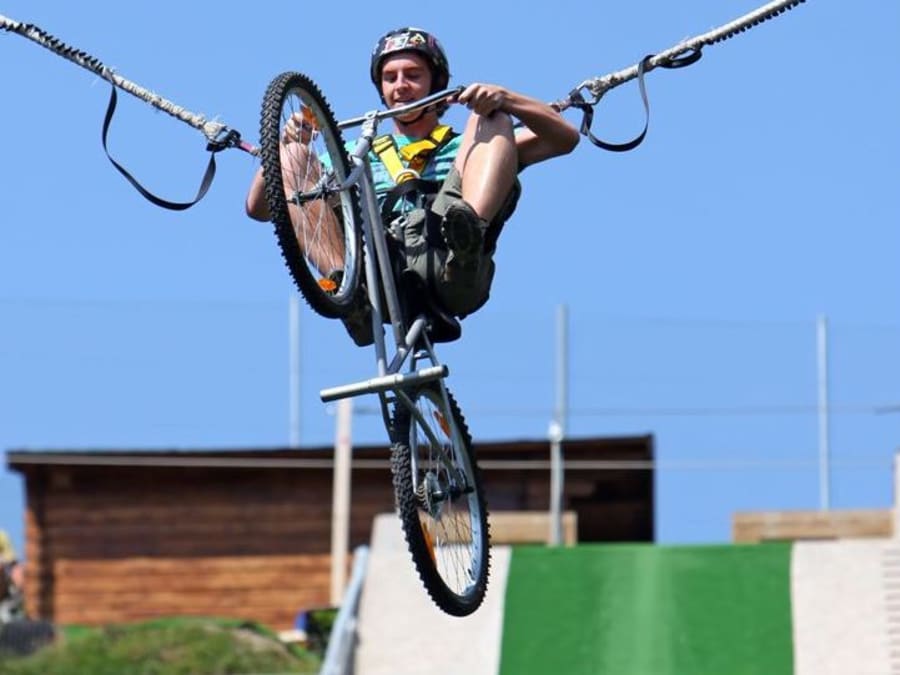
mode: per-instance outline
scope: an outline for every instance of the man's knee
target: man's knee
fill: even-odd
[[[514,126],[511,116],[504,112],[496,111],[488,116],[475,113],[471,113],[467,122],[467,131],[469,131],[476,142],[482,142],[498,136],[506,137],[511,140],[514,138]]]

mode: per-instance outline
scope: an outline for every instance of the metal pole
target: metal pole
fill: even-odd
[[[556,406],[549,430],[551,458],[550,513],[551,527],[550,543],[556,547],[563,544],[562,510],[564,475],[562,445],[566,432],[568,401],[568,326],[567,307],[561,304],[557,310],[556,388]]]
[[[353,398],[346,398],[336,402],[336,423],[333,489],[331,556],[331,604],[336,607],[341,604],[346,584],[347,558],[349,543],[349,524],[350,510],[352,431]]]
[[[550,493],[550,544],[559,547],[562,543],[562,507],[561,507],[563,483],[562,468],[562,457],[561,442],[563,437],[562,430],[557,421],[552,420],[548,432],[550,443],[551,480]]]
[[[827,320],[825,315],[818,315],[817,320],[818,409],[819,451],[819,477],[820,509],[827,511],[830,507],[830,468],[828,370]]]
[[[300,399],[300,305],[298,297],[296,292],[289,297],[289,443],[291,447],[300,447],[300,410],[301,406]]]

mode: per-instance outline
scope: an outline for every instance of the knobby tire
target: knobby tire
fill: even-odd
[[[418,423],[401,402],[396,404],[392,421],[393,441],[391,463],[396,504],[411,555],[423,584],[436,605],[452,616],[466,616],[475,611],[482,603],[487,587],[490,560],[488,516],[480,475],[468,430],[457,403],[448,391],[449,411],[445,408],[440,385],[429,384],[407,392],[416,404],[422,396],[428,397],[442,416],[451,418],[459,433],[451,453],[457,466],[461,466],[472,492],[457,499],[435,520],[425,517],[427,511],[420,496],[416,494],[413,471],[413,437]],[[433,533],[429,535],[424,523],[433,522],[435,529],[445,533],[471,534],[471,542],[453,547]],[[473,556],[467,569],[460,569],[466,562],[455,558]],[[423,458],[419,457],[418,479],[422,478]],[[466,576],[463,583],[460,575]]]
[[[362,262],[362,231],[357,188],[341,191],[333,189],[342,183],[350,173],[351,165],[332,110],[316,84],[302,73],[286,72],[274,77],[265,92],[261,114],[260,151],[265,182],[265,194],[279,247],[293,280],[311,308],[322,316],[333,318],[346,316],[353,307],[360,289]],[[284,175],[291,175],[291,166],[283,166],[282,154],[289,145],[282,143],[286,121],[285,108],[300,105],[312,112],[317,133],[308,144],[293,143],[294,151],[299,147],[307,148],[303,158],[311,157],[324,174],[329,167],[334,170],[329,192],[320,199],[304,202],[305,206],[299,207],[291,201],[295,191],[285,184]],[[331,266],[342,271],[336,287],[329,287],[329,275],[335,271],[315,263],[316,247],[321,251],[329,235],[343,245],[343,263]],[[333,214],[333,220],[326,220],[320,214],[318,225],[307,215],[314,208],[321,214],[327,210]],[[306,230],[295,226],[294,220],[309,223]]]

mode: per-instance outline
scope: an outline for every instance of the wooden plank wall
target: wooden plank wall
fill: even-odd
[[[26,603],[32,615],[60,623],[93,625],[175,615],[209,615],[257,620],[276,629],[291,628],[298,611],[329,605],[330,539],[332,469],[211,468],[151,466],[35,465],[25,468],[27,502],[26,521]],[[648,485],[641,477],[621,494],[603,495],[612,476],[610,471],[575,471],[566,475],[564,508],[579,513],[567,522],[567,538],[584,540],[637,539],[629,518],[645,519],[652,537],[652,499],[643,498],[640,513],[625,513],[625,528],[617,521]],[[374,516],[395,509],[387,453],[372,468],[354,467],[351,492],[350,548],[369,543]],[[547,471],[491,469],[484,472],[489,511],[539,511],[549,507],[549,484]]]
[[[59,623],[95,625],[162,617],[192,615],[252,619],[278,629],[290,628],[299,609],[327,606],[329,599],[323,589],[329,588],[330,556],[318,555],[244,556],[205,556],[186,558],[158,557],[131,557],[119,559],[60,559],[54,565],[53,574],[58,581],[53,599],[56,619]]]
[[[271,471],[214,472],[212,479],[193,470],[167,471],[143,469],[147,475],[135,478],[136,469],[93,471],[51,469],[38,498],[28,505],[26,527],[28,565],[27,603],[34,613],[60,623],[99,624],[175,615],[205,615],[255,619],[278,629],[291,627],[298,611],[330,604],[330,474],[319,471],[315,477],[294,471],[278,477]],[[352,508],[352,545],[366,542],[374,513],[393,509],[389,481],[383,489],[359,490]]]

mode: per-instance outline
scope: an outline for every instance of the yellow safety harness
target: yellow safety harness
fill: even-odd
[[[429,181],[421,178],[421,174],[436,151],[443,147],[458,134],[448,125],[439,125],[432,130],[428,137],[412,142],[399,149],[393,135],[387,134],[376,137],[373,141],[372,148],[389,173],[395,185],[385,199],[382,209],[382,216],[386,219],[393,211],[395,204],[401,199],[407,198],[416,191],[420,202],[438,191],[439,185],[436,181]]]
[[[395,183],[399,184],[411,179],[419,178],[433,152],[442,147],[457,135],[449,125],[441,125],[434,128],[428,137],[408,144],[398,150],[396,142],[392,134],[385,134],[374,139],[372,148],[387,169]],[[407,161],[405,166],[401,160]]]

